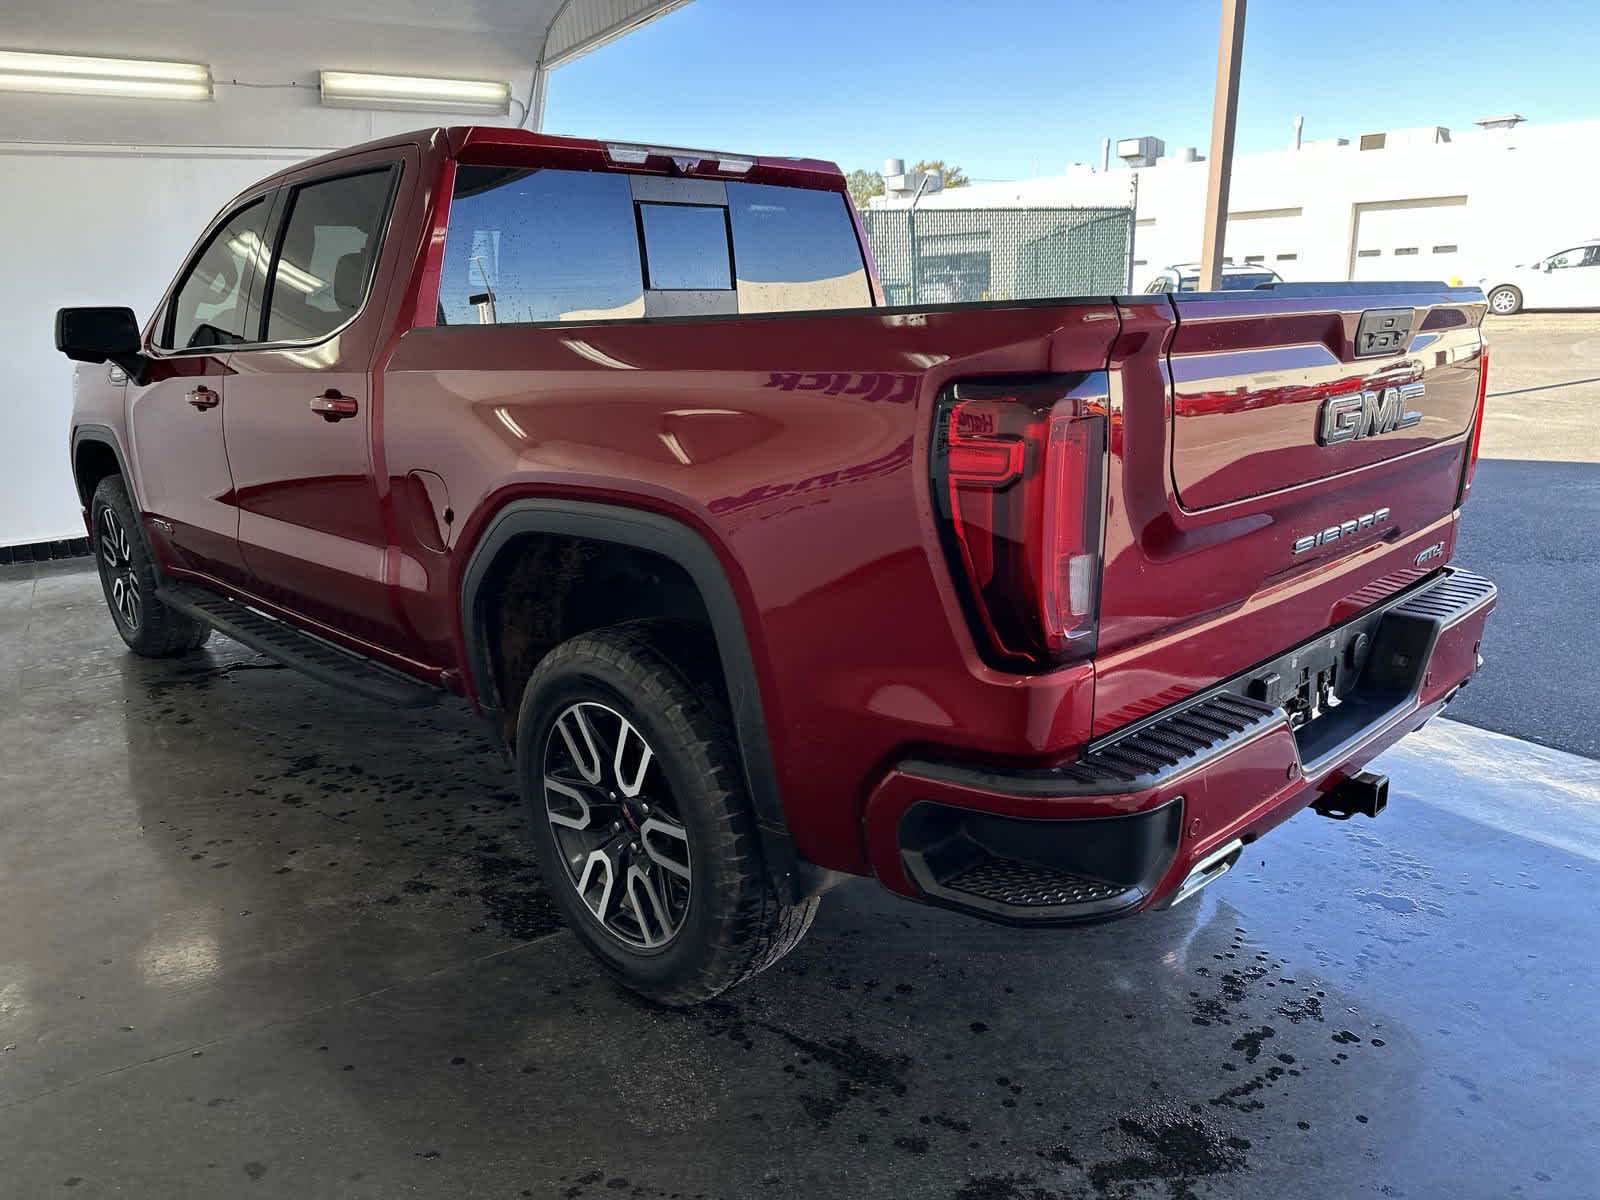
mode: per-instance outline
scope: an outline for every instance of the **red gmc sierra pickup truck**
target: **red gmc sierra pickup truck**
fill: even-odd
[[[541,869],[577,936],[630,987],[669,1004],[706,999],[777,960],[801,938],[830,885],[863,874],[901,895],[999,921],[1055,927],[1174,905],[1225,872],[1245,846],[1306,805],[1333,816],[1378,812],[1387,786],[1363,764],[1438,712],[1475,670],[1493,583],[1449,565],[1477,451],[1486,383],[1482,293],[1435,284],[1278,285],[1228,292],[886,307],[841,174],[832,164],[452,127],[394,138],[304,163],[248,188],[209,225],[142,331],[128,308],[61,309],[55,337],[77,368],[70,457],[112,616],[133,651],[154,657],[196,650],[214,629],[316,676],[403,706],[463,696],[515,761]]]

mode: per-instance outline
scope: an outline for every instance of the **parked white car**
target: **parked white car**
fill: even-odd
[[[1490,311],[1498,315],[1510,315],[1526,309],[1600,308],[1600,239],[1594,239],[1558,252],[1531,264],[1516,266],[1477,280],[1487,297]]]

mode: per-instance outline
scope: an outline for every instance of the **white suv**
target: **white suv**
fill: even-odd
[[[1600,239],[1594,239],[1551,255],[1532,264],[1518,266],[1481,278],[1478,282],[1487,296],[1490,311],[1499,315],[1509,315],[1527,309],[1600,308]]]

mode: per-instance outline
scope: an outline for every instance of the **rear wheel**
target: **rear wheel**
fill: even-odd
[[[157,596],[155,570],[124,483],[119,476],[108,476],[97,485],[91,503],[92,543],[105,596],[119,634],[132,651],[148,657],[165,657],[196,650],[209,639],[211,628],[167,607]]]
[[[543,874],[574,933],[624,985],[658,1002],[684,1006],[708,999],[771,965],[799,943],[817,910],[815,897],[797,906],[785,905],[769,883],[726,712],[710,687],[698,683],[657,647],[665,623],[635,622],[571,639],[546,655],[528,682],[519,716],[517,741],[519,774]]]
[[[1515,286],[1503,285],[1493,289],[1488,296],[1489,309],[1496,315],[1514,315],[1521,310],[1523,303],[1523,296]]]

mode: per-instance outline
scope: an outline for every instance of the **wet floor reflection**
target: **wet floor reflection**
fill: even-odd
[[[1409,788],[1436,767],[1396,765],[1392,810],[1376,824],[1298,818],[1248,854],[1225,882],[1173,913],[1071,933],[1022,933],[904,904],[863,883],[831,894],[803,948],[754,983],[689,1014],[655,1009],[616,989],[564,932],[523,846],[512,779],[463,710],[397,715],[320,687],[222,641],[194,660],[146,664],[104,646],[50,675],[45,655],[25,659],[36,682],[0,720],[1,901],[16,914],[0,951],[0,1117],[20,1194],[44,1194],[75,1178],[75,1194],[526,1195],[572,1197],[927,1196],[964,1200],[1287,1195],[1577,1195],[1596,1162],[1595,1105],[1582,1100],[1600,1038],[1567,1018],[1569,998],[1600,982],[1576,899],[1594,887],[1593,861],[1462,817]]]

